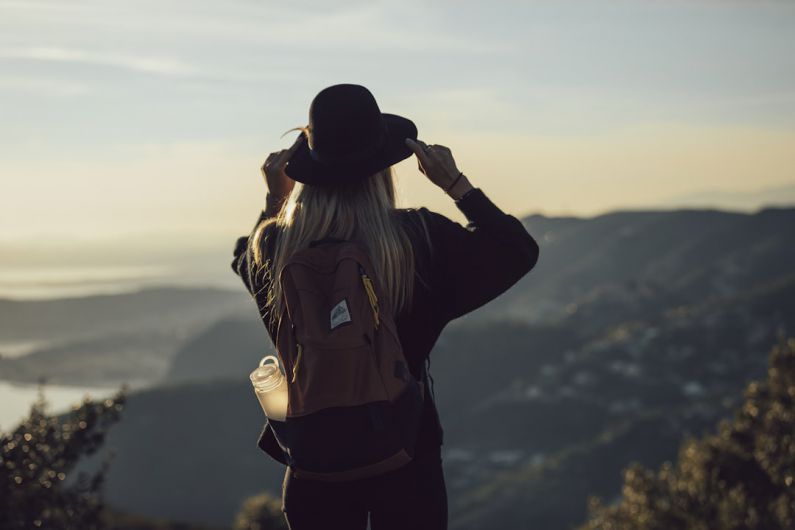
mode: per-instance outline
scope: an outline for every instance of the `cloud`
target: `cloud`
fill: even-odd
[[[30,47],[26,48],[12,48],[0,49],[0,58],[9,59],[21,59],[45,61],[91,64],[114,67],[133,71],[170,76],[182,76],[196,73],[196,69],[183,61],[171,57],[131,55],[119,53],[112,53],[91,51],[73,48],[55,47]]]
[[[33,92],[49,96],[62,97],[82,96],[91,93],[92,89],[86,84],[72,81],[56,79],[44,79],[31,77],[17,76],[0,76],[0,89],[7,89],[18,90],[25,93]]]

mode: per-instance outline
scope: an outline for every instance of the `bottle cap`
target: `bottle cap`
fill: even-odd
[[[274,356],[270,355],[265,357],[261,360],[258,368],[251,372],[250,379],[256,390],[264,392],[272,390],[281,384],[283,377],[279,367],[279,360]],[[273,360],[273,364],[266,364],[269,360]]]

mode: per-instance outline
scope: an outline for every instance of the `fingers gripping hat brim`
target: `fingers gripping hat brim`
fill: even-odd
[[[411,156],[413,151],[405,144],[405,138],[417,139],[417,129],[415,124],[407,118],[394,114],[382,113],[386,137],[381,148],[365,159],[352,163],[339,163],[329,164],[318,161],[313,158],[306,140],[301,142],[285,168],[287,176],[299,182],[312,185],[333,185],[354,182],[372,175]]]

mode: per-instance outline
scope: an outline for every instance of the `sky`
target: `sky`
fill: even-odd
[[[460,169],[502,209],[516,215],[595,215],[617,209],[654,208],[687,201],[721,206],[721,198],[731,197],[733,207],[754,208],[760,197],[795,197],[795,2],[636,0],[485,2],[404,0],[399,2],[359,1],[182,0],[0,1],[0,242],[42,241],[42,237],[73,241],[172,239],[187,245],[228,240],[250,230],[263,204],[266,188],[258,170],[268,153],[287,147],[296,133],[280,137],[287,129],[307,123],[309,103],[320,89],[336,83],[361,83],[371,89],[382,111],[403,115],[416,122],[422,140],[450,147]],[[413,157],[396,166],[402,207],[423,205],[464,222],[452,200],[419,173]]]

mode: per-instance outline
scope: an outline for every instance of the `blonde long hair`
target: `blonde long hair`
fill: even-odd
[[[329,187],[307,185],[297,182],[276,216],[259,224],[249,242],[257,271],[271,279],[265,303],[272,322],[281,314],[283,301],[277,273],[295,251],[307,247],[310,242],[327,236],[360,241],[367,248],[377,276],[384,285],[394,316],[411,304],[416,271],[414,242],[410,237],[396,207],[396,193],[393,170],[391,166],[369,177],[350,184]],[[428,229],[423,217],[418,215],[411,218],[419,220],[422,235],[431,249]],[[272,258],[265,257],[265,242],[268,237],[276,237]]]

